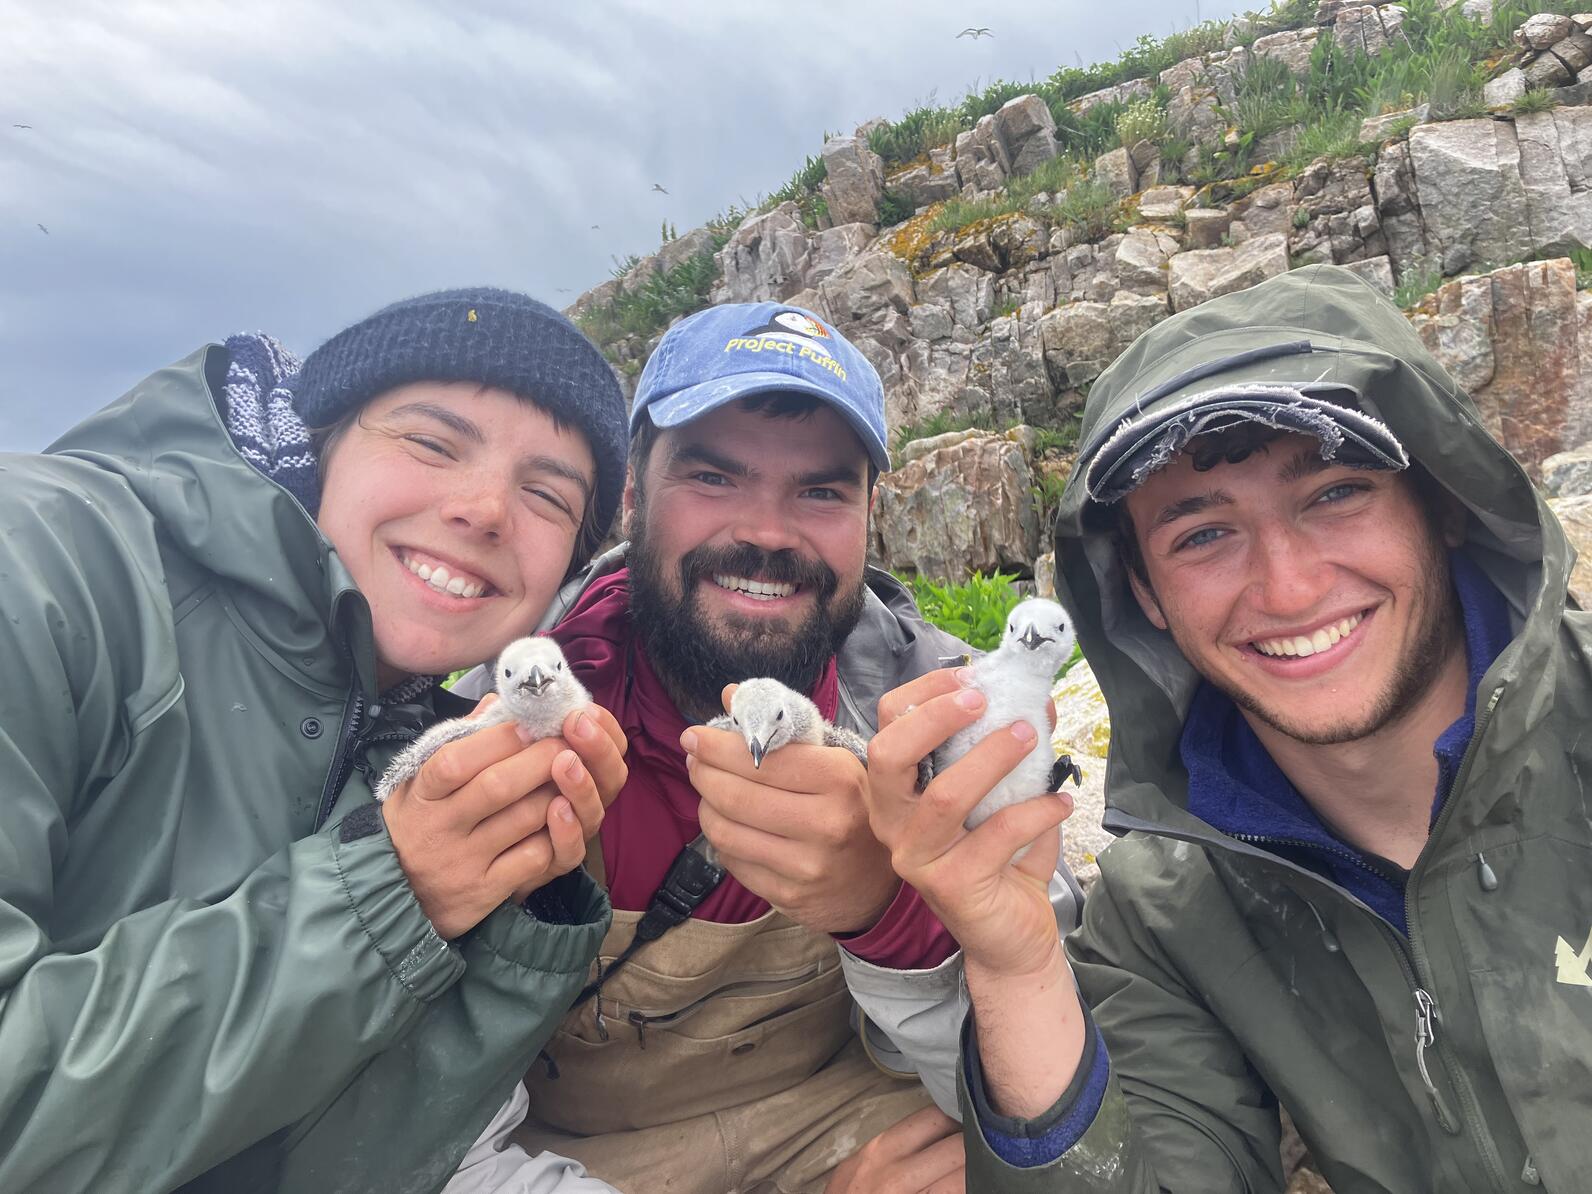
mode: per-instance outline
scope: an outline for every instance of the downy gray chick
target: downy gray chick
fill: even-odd
[[[707,723],[710,728],[731,730],[743,735],[756,767],[773,751],[789,743],[845,747],[866,764],[866,743],[855,733],[827,722],[812,701],[774,679],[754,678],[740,683],[730,703],[730,713],[715,718]]]
[[[417,774],[425,761],[442,746],[483,728],[515,720],[536,740],[558,735],[569,712],[590,703],[590,694],[573,675],[557,643],[549,638],[537,636],[517,639],[503,650],[494,668],[496,689],[500,699],[478,718],[454,718],[434,725],[396,756],[375,787],[375,799],[384,801],[393,790]]]
[[[955,734],[934,754],[933,769],[936,773],[951,765],[988,734],[1024,719],[1038,734],[1033,748],[970,812],[965,823],[970,830],[1002,808],[1055,789],[1060,780],[1053,777],[1054,752],[1051,746],[1047,706],[1056,674],[1070,657],[1077,639],[1064,609],[1055,601],[1033,598],[1020,602],[1009,614],[1000,647],[971,663],[974,686],[984,693],[988,702],[985,714],[975,724]]]

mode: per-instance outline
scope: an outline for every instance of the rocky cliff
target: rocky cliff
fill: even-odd
[[[874,550],[884,565],[955,579],[978,568],[1029,571],[1042,549],[1046,507],[1069,463],[1065,450],[1090,382],[1139,334],[1167,315],[1306,263],[1333,262],[1353,269],[1406,306],[1427,344],[1477,400],[1490,426],[1536,476],[1547,457],[1592,439],[1592,295],[1582,289],[1592,253],[1592,16],[1476,1],[1372,5],[1323,0],[1311,11],[1292,0],[1284,7],[1139,45],[1114,66],[1063,72],[1029,94],[995,88],[955,109],[921,109],[894,123],[875,119],[828,141],[773,201],[679,236],[579,299],[569,310],[602,344],[629,387],[669,319],[713,301],[785,300],[821,313],[857,343],[883,377],[891,425],[902,440],[940,430],[1034,428],[1011,437],[941,436],[881,482]],[[1201,51],[1130,78],[1134,64],[1156,65],[1181,48]]]

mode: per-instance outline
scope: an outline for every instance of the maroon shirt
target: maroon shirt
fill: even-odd
[[[551,634],[562,648],[575,676],[590,690],[594,701],[613,713],[629,740],[629,778],[610,808],[599,832],[612,906],[619,910],[644,911],[679,851],[700,833],[697,793],[689,781],[679,737],[689,725],[665,691],[634,634],[629,614],[628,568],[595,580]],[[939,965],[959,947],[910,885],[904,885],[875,927],[854,936],[838,938],[853,955],[891,969],[923,969]],[[716,923],[747,923],[764,915],[771,906],[728,874],[692,915]],[[809,695],[825,718],[833,720],[838,704],[836,664],[832,657]]]

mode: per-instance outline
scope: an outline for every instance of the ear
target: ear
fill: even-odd
[[[1127,568],[1128,577],[1134,596],[1146,618],[1157,628],[1164,631],[1168,629],[1167,621],[1152,587],[1140,578],[1135,570]]]

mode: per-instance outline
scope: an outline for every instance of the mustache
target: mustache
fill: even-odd
[[[680,562],[683,593],[690,593],[695,582],[715,574],[739,576],[775,583],[790,583],[816,589],[821,598],[827,599],[838,588],[838,578],[834,571],[820,560],[807,558],[793,549],[767,551],[752,544],[738,544],[731,547],[700,546],[684,554]]]

